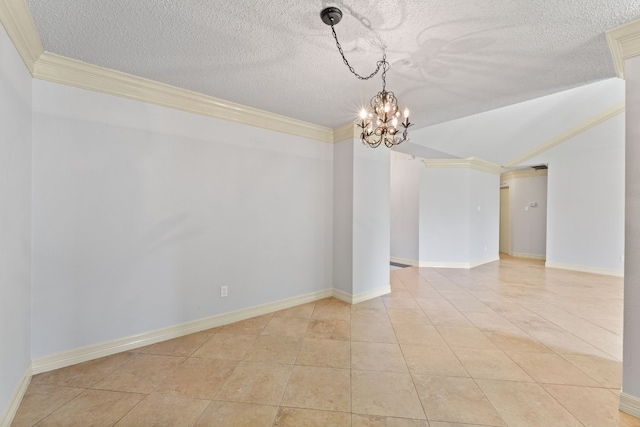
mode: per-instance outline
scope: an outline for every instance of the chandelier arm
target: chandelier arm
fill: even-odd
[[[370,75],[366,76],[362,76],[356,72],[354,68],[351,66],[346,58],[340,43],[339,43],[335,29],[333,23],[331,26],[333,36],[336,42],[336,45],[342,58],[344,63],[349,69],[354,76],[361,80],[366,80],[370,79],[376,75],[380,70],[382,66],[383,70],[383,84],[385,79],[384,76],[388,67],[388,64],[386,60],[386,53],[383,53],[383,60],[376,62],[377,68]]]

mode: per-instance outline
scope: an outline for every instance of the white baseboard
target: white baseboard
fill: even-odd
[[[419,266],[419,262],[416,260],[405,259],[403,258],[391,257],[390,260],[391,262],[401,264],[417,267]]]
[[[546,255],[542,254],[518,253],[520,252],[511,252],[508,254],[514,257],[531,259],[542,260],[546,260]]]
[[[334,297],[351,304],[357,304],[380,296],[385,295],[391,292],[390,285],[385,285],[372,290],[368,291],[358,294],[353,295],[337,289],[333,289],[333,295]]]
[[[626,413],[636,417],[640,418],[640,398],[625,393],[621,393],[619,400],[619,410]]]
[[[472,263],[458,263],[436,262],[420,262],[419,265],[420,267],[439,268],[446,268],[469,269],[474,268],[485,264],[499,260],[499,256],[495,256],[490,258]]]
[[[32,375],[32,367],[30,363],[24,373],[19,385],[14,392],[9,402],[0,419],[0,427],[9,427],[11,424],[14,418],[22,400],[30,383]]]
[[[49,356],[40,357],[32,360],[32,373],[36,374],[53,370],[145,346],[170,339],[176,338],[193,333],[261,315],[330,297],[334,295],[334,289],[327,289],[321,291],[235,311],[209,317],[132,336],[70,350]]]
[[[624,270],[613,270],[577,265],[572,265],[568,264],[558,263],[548,261],[545,263],[545,267],[561,269],[581,272],[611,276],[620,277],[624,277]]]

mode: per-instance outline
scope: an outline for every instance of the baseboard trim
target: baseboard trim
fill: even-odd
[[[633,416],[640,418],[640,398],[625,393],[621,393],[619,400],[619,410]]]
[[[32,365],[29,364],[26,369],[20,382],[13,394],[5,410],[0,418],[0,427],[8,427],[11,425],[29,385],[32,377]]]
[[[395,263],[407,265],[415,267],[419,267],[419,262],[416,260],[405,259],[403,258],[392,257],[391,256],[390,261]]]
[[[333,289],[333,296],[336,298],[351,304],[357,304],[380,296],[385,295],[391,292],[390,285],[387,285],[368,291],[358,294],[353,295],[337,289]]]
[[[520,252],[511,252],[508,254],[514,257],[531,259],[540,260],[546,260],[546,255],[542,254],[518,253]]]
[[[74,349],[49,356],[40,357],[32,360],[32,373],[36,374],[53,370],[145,346],[170,339],[176,338],[193,333],[284,309],[330,297],[334,295],[334,289],[329,288],[324,290],[244,309],[238,310],[148,332],[128,337]]]
[[[483,260],[471,263],[457,263],[435,262],[420,262],[418,267],[439,268],[446,268],[469,269],[474,268],[492,262],[499,261],[499,256],[496,256]]]
[[[624,270],[613,270],[584,266],[559,263],[547,261],[546,262],[544,267],[561,269],[588,273],[619,277],[624,277]]]

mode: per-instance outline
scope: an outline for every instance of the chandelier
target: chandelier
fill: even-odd
[[[377,147],[383,143],[389,148],[408,140],[408,128],[413,124],[409,122],[409,110],[405,109],[402,118],[394,93],[386,90],[386,73],[389,68],[389,64],[386,60],[386,53],[383,52],[383,59],[376,63],[376,69],[368,76],[360,76],[348,62],[337,37],[334,26],[339,23],[342,18],[342,11],[335,7],[327,7],[321,11],[321,18],[323,22],[331,27],[333,36],[344,63],[355,77],[361,80],[367,80],[373,77],[382,69],[382,90],[371,99],[369,108],[363,108],[360,114],[360,121],[357,125],[361,128],[361,142],[373,148]]]

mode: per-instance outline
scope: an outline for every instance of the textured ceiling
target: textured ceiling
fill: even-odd
[[[382,87],[379,76],[367,82],[356,80],[342,62],[328,27],[318,17],[323,6],[341,7],[344,15],[336,30],[348,59],[360,74],[371,73],[384,45],[391,68],[387,76],[387,89],[395,92],[402,106],[410,107],[416,127],[424,127],[572,88],[615,76],[604,32],[640,17],[640,2],[633,0],[490,0],[473,2],[460,0],[409,0],[384,2],[369,0],[340,1],[274,0],[265,3],[252,0],[27,0],[46,51],[328,127],[337,127],[356,117],[359,110]]]

